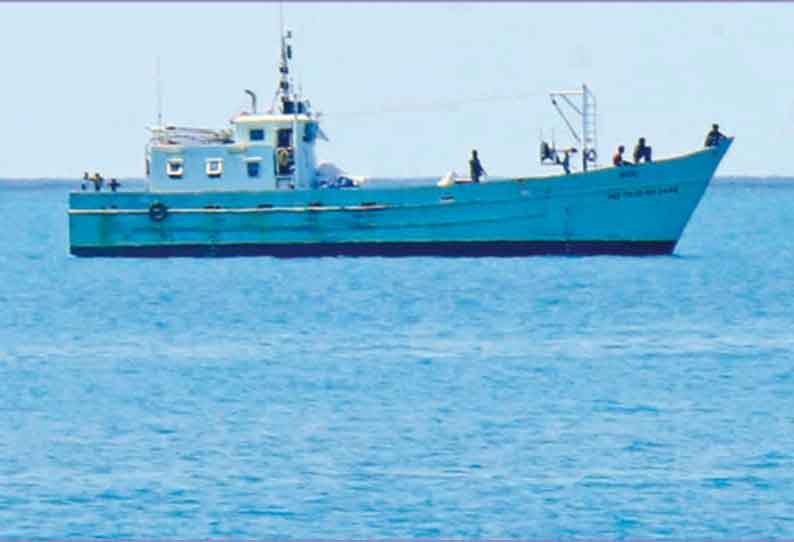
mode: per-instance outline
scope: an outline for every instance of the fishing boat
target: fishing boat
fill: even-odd
[[[125,257],[226,256],[266,255],[280,257],[329,256],[519,256],[538,255],[656,255],[672,253],[733,138],[723,136],[708,146],[680,156],[617,167],[599,167],[595,134],[595,99],[586,85],[576,91],[551,93],[553,106],[569,104],[583,118],[580,132],[564,117],[576,140],[576,146],[558,150],[554,143],[541,142],[541,162],[556,166],[555,174],[539,177],[460,177],[451,173],[442,178],[393,181],[349,175],[331,163],[317,163],[316,143],[326,138],[310,102],[297,92],[290,69],[292,57],[291,33],[282,31],[277,90],[270,109],[259,111],[256,94],[249,90],[251,109],[235,116],[224,130],[168,125],[158,120],[147,146],[145,188],[140,191],[76,191],[69,194],[69,249],[74,256]]]

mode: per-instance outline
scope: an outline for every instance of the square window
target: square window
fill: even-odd
[[[167,175],[171,178],[181,178],[183,174],[183,159],[169,159],[166,164],[166,169]]]
[[[278,143],[277,147],[288,147],[292,145],[292,129],[279,129],[277,133]]]
[[[260,162],[248,161],[247,164],[247,173],[249,177],[254,178],[259,177],[260,167]]]
[[[264,129],[251,129],[249,133],[249,139],[252,141],[262,141],[266,138],[265,137]]]
[[[222,173],[223,169],[223,160],[218,158],[211,159],[207,159],[206,164],[206,174],[210,177],[220,177]]]

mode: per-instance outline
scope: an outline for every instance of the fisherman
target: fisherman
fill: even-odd
[[[83,180],[81,184],[81,190],[85,191],[87,187],[87,184],[90,179],[89,177],[89,173],[86,171],[83,176]]]
[[[705,147],[711,147],[715,146],[719,144],[721,140],[725,138],[725,135],[720,132],[718,124],[712,124],[712,129],[707,135],[705,142]]]
[[[564,150],[563,158],[561,161],[555,154],[555,159],[557,164],[562,166],[564,170],[566,175],[570,174],[570,154],[577,152],[576,148],[573,148]]]
[[[617,167],[625,166],[630,164],[630,162],[625,161],[623,157],[623,153],[625,152],[625,147],[622,145],[620,145],[617,150],[617,151],[613,157],[613,165]]]
[[[98,192],[101,190],[103,183],[104,185],[104,180],[102,176],[97,172],[96,171],[90,180],[93,182],[95,191]]]
[[[640,137],[633,153],[634,163],[639,164],[641,160],[645,159],[645,162],[651,162],[651,147],[645,145],[645,137]]]
[[[487,175],[479,160],[477,150],[472,150],[472,157],[469,162],[470,168],[470,176],[473,183],[479,183],[482,175]]]
[[[118,187],[122,184],[118,182],[116,178],[112,178],[109,184],[110,187],[112,192],[116,192]]]

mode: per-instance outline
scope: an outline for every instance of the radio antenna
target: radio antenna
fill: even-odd
[[[158,55],[156,58],[156,87],[157,109],[157,121],[158,127],[163,127],[163,115],[162,111],[163,107],[163,100],[162,93],[163,95],[161,75],[160,57]]]
[[[279,0],[279,20],[280,34],[283,38],[284,34],[284,30],[283,13],[283,0]]]

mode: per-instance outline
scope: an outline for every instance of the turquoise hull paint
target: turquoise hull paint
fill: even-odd
[[[69,215],[71,252],[78,255],[111,253],[137,255],[135,249],[190,246],[195,247],[285,246],[298,245],[376,246],[392,243],[403,247],[407,243],[455,246],[468,243],[508,246],[504,243],[556,243],[583,244],[662,243],[672,251],[733,139],[726,139],[717,147],[705,149],[680,157],[637,166],[604,169],[558,177],[515,179],[477,184],[459,184],[445,188],[435,186],[306,190],[249,190],[210,192],[71,193]],[[152,220],[147,210],[158,201],[170,210],[162,221]]]

